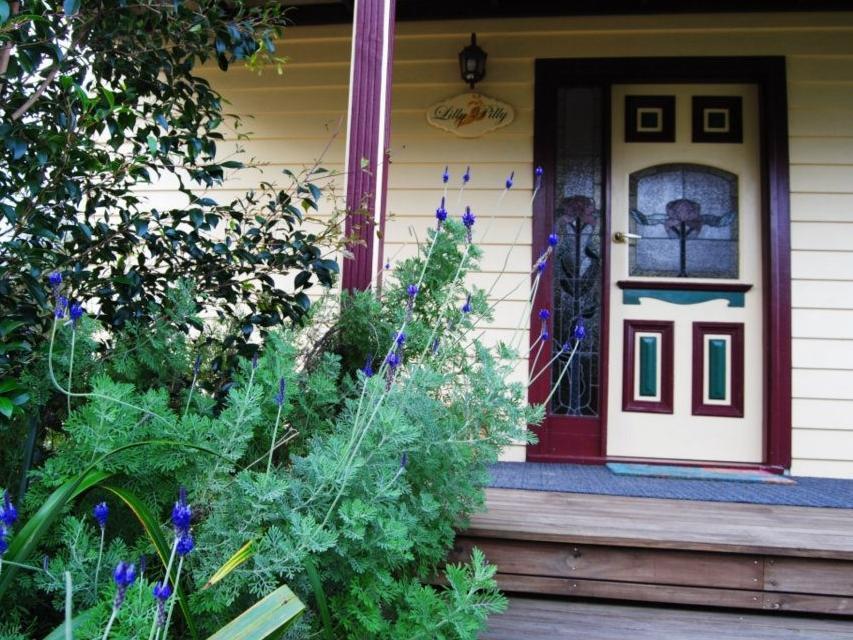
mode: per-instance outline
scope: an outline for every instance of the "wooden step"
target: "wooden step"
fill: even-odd
[[[481,636],[481,640],[770,640],[850,640],[853,636],[850,622],[845,620],[831,620],[750,613],[736,613],[702,610],[692,610],[658,607],[642,607],[584,602],[562,601],[512,597],[507,612],[490,618],[488,629]]]
[[[701,502],[491,489],[487,490],[487,511],[472,518],[470,526],[459,535],[450,560],[465,560],[474,546],[483,550],[487,558],[498,567],[498,581],[504,590],[519,593],[541,594],[842,615],[853,615],[853,511],[764,505]]]

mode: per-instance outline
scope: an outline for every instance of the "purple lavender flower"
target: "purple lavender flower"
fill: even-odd
[[[465,314],[471,313],[472,309],[471,300],[471,296],[472,295],[468,294],[466,300],[466,301],[461,308],[462,313]]]
[[[560,351],[561,354],[566,353],[570,351],[570,347],[568,342],[564,342],[561,346]]]
[[[1,510],[0,508],[0,522],[7,528],[11,527],[18,521],[18,511],[11,501],[8,490],[4,490],[3,499],[3,505]]]
[[[255,370],[258,368],[259,357],[257,352],[253,354],[251,362],[252,364],[252,369]]]
[[[447,184],[450,178],[449,169],[448,171],[448,166],[446,166],[443,173],[442,178],[442,183]]]
[[[548,237],[548,242],[549,246],[554,247],[558,244],[559,240],[559,236],[555,233],[551,233]]]
[[[536,270],[541,274],[545,269],[547,265],[548,253],[543,253],[537,261],[535,265]]]
[[[400,363],[400,359],[396,352],[391,352],[386,358],[385,363],[389,368],[389,369],[393,371],[398,367]]]
[[[535,177],[540,178],[544,175],[544,171],[543,167],[539,166],[538,165],[535,169]]]
[[[0,525],[0,558],[5,554],[9,547],[9,531],[4,527]]]
[[[365,375],[368,379],[374,375],[374,371],[372,367],[373,354],[369,354],[366,359],[365,363],[361,371]]]
[[[466,172],[462,175],[463,184],[467,184],[470,180],[470,166],[469,166],[467,167],[466,168]]]
[[[547,328],[543,327],[543,328],[541,332],[541,339],[543,342],[547,342],[550,338],[550,334]]]
[[[390,389],[396,370],[400,363],[400,357],[396,352],[392,352],[385,358],[385,364],[387,365],[386,376],[386,389]]]
[[[193,367],[193,374],[195,378],[199,375],[201,366],[202,360],[200,355],[197,355],[194,362]]]
[[[172,512],[171,519],[177,535],[182,535],[188,533],[191,524],[192,514],[192,509],[188,504],[186,490],[184,487],[180,487],[179,492],[179,500],[174,504]]]
[[[136,578],[136,570],[135,565],[121,561],[116,567],[113,574],[113,578],[117,588],[114,604],[114,609],[119,609],[123,603],[128,587],[132,585]]]
[[[169,584],[165,582],[157,582],[154,586],[152,591],[154,596],[157,600],[166,601],[170,597],[172,592],[171,588]]]
[[[106,502],[100,502],[94,506],[93,511],[93,517],[98,523],[101,529],[105,528],[108,519],[109,513],[109,508]]]
[[[419,289],[418,285],[414,284],[409,284],[407,287],[407,293],[410,298],[414,298],[418,293]]]
[[[190,533],[186,532],[179,539],[176,547],[176,551],[179,556],[185,556],[191,552],[194,548],[194,539]]]
[[[440,340],[437,336],[433,341],[431,348],[432,353],[435,354],[438,352],[440,344]]]
[[[49,274],[48,279],[49,283],[51,287],[54,291],[58,289],[61,285],[63,280],[61,273],[54,271]]]
[[[514,171],[512,171],[509,177],[506,179],[505,186],[507,190],[511,189],[513,185],[514,181]]]
[[[165,605],[171,595],[172,591],[168,583],[164,581],[155,584],[152,591],[157,603],[157,625],[161,627],[165,626],[166,620],[166,609]]]
[[[586,335],[586,331],[583,320],[582,318],[579,318],[573,330],[573,336],[575,340],[579,342],[583,340]]]
[[[549,310],[544,308],[539,311],[538,316],[540,319],[544,321],[549,319],[551,314]]]
[[[466,205],[465,212],[462,217],[462,222],[466,229],[467,240],[469,244],[472,242],[472,228],[476,220],[476,218],[472,212],[469,206]]]
[[[403,347],[405,343],[407,335],[403,332],[398,332],[395,338],[395,342],[398,348],[399,347]]]
[[[65,317],[65,313],[68,307],[68,300],[65,296],[59,295],[56,298],[56,303],[54,313],[56,319],[62,319]]]
[[[384,264],[384,269],[386,270],[390,270],[391,268],[390,261],[386,261],[385,266]]]
[[[436,209],[435,216],[437,220],[437,229],[440,229],[445,220],[447,219],[448,213],[445,207],[445,197],[442,197],[440,206]]]
[[[79,303],[75,302],[70,306],[69,313],[69,317],[71,321],[73,326],[76,327],[79,321],[82,317],[84,315],[84,311],[82,307]]]
[[[276,405],[280,407],[284,404],[286,397],[286,381],[284,377],[280,377],[278,387],[278,391],[274,399]]]

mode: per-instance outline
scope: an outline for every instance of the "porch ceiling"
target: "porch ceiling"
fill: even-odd
[[[853,0],[776,0],[772,3],[762,0],[692,0],[688,3],[681,0],[528,0],[522,3],[508,0],[470,0],[463,2],[456,0],[397,0],[396,19],[402,21],[583,15],[637,15],[650,14],[771,12],[793,12],[840,11],[853,9]],[[352,21],[354,0],[285,0],[284,4],[292,8],[291,17],[296,25],[348,23]]]

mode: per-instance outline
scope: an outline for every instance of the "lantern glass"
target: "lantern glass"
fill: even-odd
[[[485,76],[485,68],[487,55],[485,51],[477,45],[476,38],[476,34],[471,33],[471,43],[459,52],[459,59],[461,78],[473,89],[476,83],[481,81]]]

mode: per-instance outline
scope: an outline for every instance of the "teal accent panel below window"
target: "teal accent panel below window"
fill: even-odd
[[[726,400],[726,372],[727,368],[726,347],[726,341],[719,339],[710,339],[707,344],[708,352],[708,398],[714,400]]]
[[[639,341],[639,395],[643,397],[653,397],[657,396],[657,344],[658,338],[653,336],[640,336]]]
[[[716,291],[700,291],[653,289],[625,289],[623,293],[623,304],[630,305],[637,305],[641,304],[640,298],[651,298],[675,304],[686,305],[695,304],[718,299],[728,300],[728,307],[744,307],[745,297],[744,292]]]

